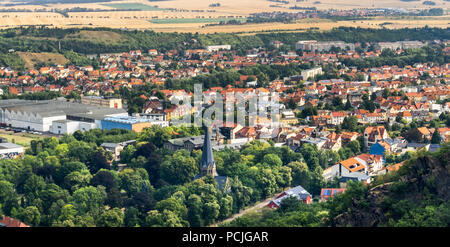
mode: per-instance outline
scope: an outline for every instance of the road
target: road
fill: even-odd
[[[239,217],[249,213],[252,212],[260,210],[266,206],[267,206],[270,201],[274,199],[276,199],[274,198],[280,194],[279,192],[276,196],[272,197],[271,197],[252,206],[244,210],[243,210],[229,218],[220,222],[218,222],[210,226],[211,227],[217,227],[221,224],[229,222]]]

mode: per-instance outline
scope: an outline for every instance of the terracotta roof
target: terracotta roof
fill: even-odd
[[[3,216],[3,218],[4,219],[0,220],[0,224],[4,225],[6,227],[31,227],[16,219],[8,217],[9,216]]]
[[[349,170],[349,171],[354,172],[365,169],[365,167],[364,165],[360,163],[354,158],[350,158],[346,160],[340,162],[340,164]]]
[[[417,129],[422,135],[431,135],[431,132],[425,127],[421,127]]]

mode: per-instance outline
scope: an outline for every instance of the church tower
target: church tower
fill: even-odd
[[[218,176],[217,172],[216,171],[216,165],[214,159],[211,141],[211,128],[206,128],[206,134],[205,132],[204,142],[202,150],[202,155],[200,165],[200,177],[204,177],[205,176],[210,175],[214,177]]]

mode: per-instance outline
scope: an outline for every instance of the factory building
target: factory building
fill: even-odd
[[[20,100],[15,99],[11,100],[0,100],[0,123],[5,126],[43,132],[51,132],[55,134],[70,134],[77,130],[87,130],[95,128],[101,128],[101,122],[105,117],[124,116],[129,116],[125,110],[98,106],[67,102],[64,100],[48,100],[42,101]]]

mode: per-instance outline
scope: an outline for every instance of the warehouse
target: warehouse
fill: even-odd
[[[101,122],[105,117],[118,116],[128,116],[127,112],[122,109],[118,109],[68,102],[65,100],[49,100],[41,101],[19,100],[16,99],[12,100],[0,100],[0,121],[2,125],[10,127],[45,132],[51,131],[56,134],[72,133],[77,130],[86,130],[94,128],[101,128]],[[74,121],[79,123],[72,123]]]

